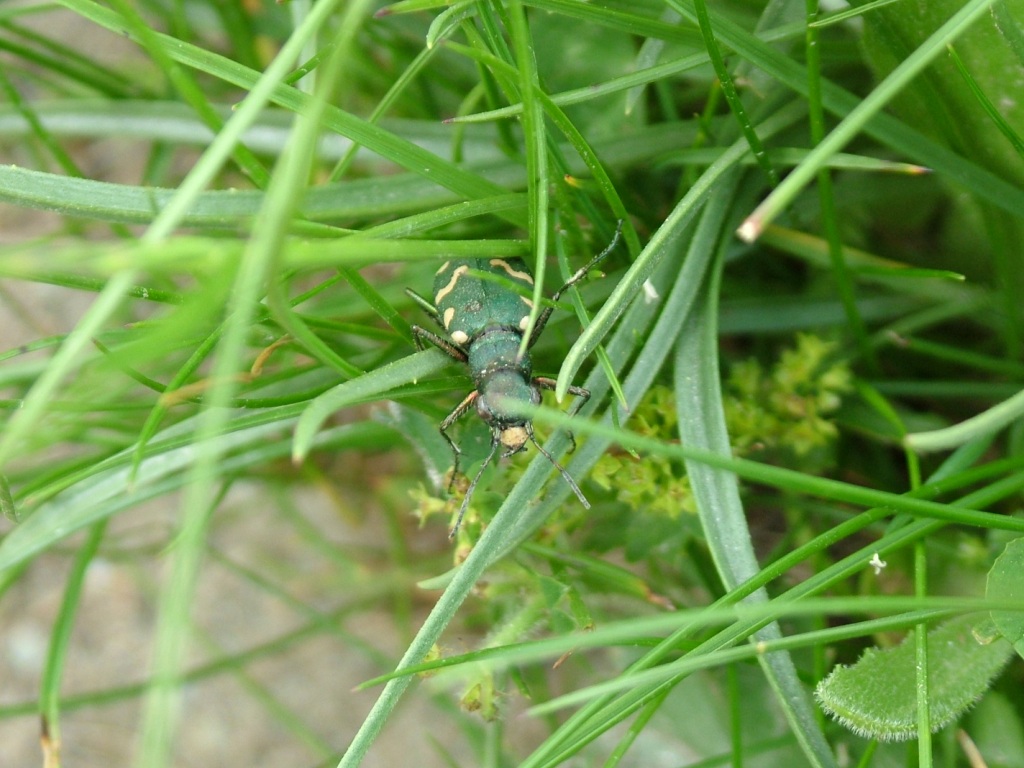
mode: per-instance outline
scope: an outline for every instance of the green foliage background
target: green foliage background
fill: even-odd
[[[0,198],[8,231],[0,255],[9,337],[0,352],[3,422],[0,438],[0,633],[15,650],[22,626],[45,627],[36,660],[22,668],[13,649],[2,663],[15,683],[0,693],[4,742],[32,745],[42,716],[46,765],[219,763],[355,765],[415,758],[418,765],[839,765],[967,765],[973,748],[991,766],[1024,766],[1024,720],[1014,567],[1024,469],[1022,321],[1024,2],[867,2],[821,15],[813,2],[498,0],[258,3],[64,1],[0,9]],[[558,310],[533,352],[537,371],[594,393],[574,419],[554,396],[534,413],[537,432],[589,497],[585,512],[545,458],[532,451],[488,469],[454,545],[444,536],[465,485],[444,496],[451,456],[436,427],[473,384],[437,350],[415,352],[408,324],[425,322],[405,287],[425,293],[443,259],[521,256],[534,266],[540,302],[608,243],[621,220],[622,244]],[[469,415],[456,432],[470,476],[487,449],[484,427]],[[103,713],[114,706],[125,731],[89,755]],[[106,667],[89,648],[95,633],[101,647],[144,647]]]

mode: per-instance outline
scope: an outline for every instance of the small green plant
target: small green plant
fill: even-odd
[[[828,456],[838,437],[838,429],[831,418],[841,405],[842,399],[852,388],[852,375],[847,362],[835,356],[839,345],[809,334],[798,334],[794,348],[782,351],[778,361],[767,371],[754,358],[731,365],[725,385],[725,415],[735,450],[741,455],[763,452],[770,456],[788,455],[808,468],[830,469],[833,465]]]
[[[835,357],[837,345],[809,334],[798,334],[794,348],[782,351],[779,359],[768,371],[754,358],[731,364],[724,388],[724,414],[736,456],[757,455],[778,460],[799,460],[806,471],[822,471],[833,468],[833,448],[840,434],[830,417],[840,407],[843,395],[852,390],[851,373],[846,362]],[[696,511],[693,495],[681,463],[661,456],[639,458],[622,453],[605,454],[596,466],[590,479],[638,513],[673,516]],[[678,409],[671,389],[655,385],[630,417],[630,428],[637,434],[671,442],[678,435]]]

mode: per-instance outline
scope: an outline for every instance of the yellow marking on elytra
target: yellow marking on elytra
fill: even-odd
[[[449,307],[444,311],[443,316],[443,324],[446,330],[448,329],[451,323],[454,318],[457,310],[453,307]]]
[[[435,296],[435,305],[440,304],[443,300],[455,287],[460,277],[469,270],[468,265],[462,265],[455,269],[448,284],[439,290]]]
[[[532,300],[526,297],[520,296],[520,298],[523,302],[528,307],[532,310],[534,306]]]
[[[528,272],[515,270],[507,261],[499,258],[494,258],[489,261],[491,266],[499,267],[505,270],[511,278],[522,280],[533,286],[533,278]]]
[[[436,272],[435,274],[440,274],[446,270],[447,270],[450,264],[450,261],[446,261]]]
[[[451,334],[451,337],[454,342],[460,345],[466,344],[469,340],[469,336],[463,330],[457,330]]]
[[[529,323],[529,315],[527,315],[522,317],[519,323],[520,330],[526,331],[528,327]]]

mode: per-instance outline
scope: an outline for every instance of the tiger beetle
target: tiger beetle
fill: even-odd
[[[517,405],[538,405],[541,400],[540,389],[555,390],[556,380],[545,377],[533,377],[529,351],[539,338],[555,308],[549,305],[540,314],[521,356],[520,349],[534,303],[508,285],[509,281],[525,291],[532,291],[533,279],[525,263],[519,258],[450,259],[436,273],[433,288],[433,304],[407,288],[407,294],[429,314],[447,334],[446,338],[416,325],[410,326],[417,346],[421,351],[429,343],[469,368],[475,387],[440,424],[439,431],[453,451],[454,464],[448,488],[449,494],[457,474],[461,450],[448,434],[448,429],[473,406],[491,430],[491,449],[468,489],[448,538],[455,538],[479,480],[500,446],[504,449],[500,457],[505,458],[524,450],[528,440],[551,462],[586,509],[591,506],[572,477],[535,438],[531,419],[522,414]],[[610,244],[567,281],[551,298],[553,304],[614,249],[620,237],[622,224],[621,220]],[[567,391],[579,399],[571,412],[575,413],[590,398],[590,391],[571,385]],[[480,277],[489,273],[500,280]]]

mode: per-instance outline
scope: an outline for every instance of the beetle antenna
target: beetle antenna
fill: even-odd
[[[467,491],[460,508],[455,524],[449,534],[449,540],[452,540],[457,535],[475,489],[485,470],[493,458],[499,445],[499,438],[496,433],[492,438],[492,443],[491,450],[472,481]]]
[[[565,481],[569,486],[584,507],[589,510],[591,506],[572,477],[567,471],[549,452],[544,449],[534,436],[532,429],[529,429],[529,437],[531,441],[540,453],[545,456],[548,460],[560,473]]]
[[[581,280],[585,275],[614,250],[620,240],[623,224],[623,220],[618,220],[616,229],[613,238],[607,247],[594,257],[584,266],[578,270],[573,275],[551,298],[552,302],[557,302],[567,289]]]

